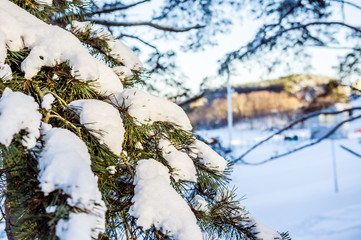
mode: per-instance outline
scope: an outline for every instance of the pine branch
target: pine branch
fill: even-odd
[[[15,240],[13,236],[12,230],[12,226],[10,210],[11,209],[9,199],[10,198],[12,197],[8,195],[11,193],[8,193],[6,198],[5,205],[5,230],[8,240]]]

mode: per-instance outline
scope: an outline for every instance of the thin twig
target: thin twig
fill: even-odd
[[[361,158],[361,155],[352,150],[348,148],[343,145],[340,144],[339,146],[343,149],[356,156],[360,158]]]

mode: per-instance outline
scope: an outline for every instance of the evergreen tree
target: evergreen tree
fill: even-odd
[[[87,2],[79,0],[30,1],[26,0],[0,0],[0,109],[1,185],[3,192],[3,213],[6,223],[6,234],[9,239],[201,239],[207,236],[226,239],[286,239],[288,234],[279,234],[264,226],[245,211],[232,191],[227,190],[229,164],[204,143],[195,138],[187,116],[177,105],[134,88],[142,83],[141,64],[135,54],[106,30],[94,29],[90,22],[79,22],[77,18],[87,11]],[[57,18],[62,19],[66,29],[47,24]]]

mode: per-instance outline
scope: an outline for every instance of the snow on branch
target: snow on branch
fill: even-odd
[[[29,149],[34,147],[38,138],[40,137],[40,124],[42,116],[38,110],[39,106],[32,97],[20,92],[12,92],[12,89],[6,88],[3,92],[0,101],[0,143],[6,145],[4,146],[9,146],[13,139],[14,135],[18,133],[22,130],[26,131],[23,137],[22,144]]]
[[[69,64],[72,69],[72,75],[76,78],[85,81],[96,80],[96,87],[99,92],[105,94],[116,94],[123,90],[123,87],[117,76],[111,69],[101,62],[92,57],[88,51],[74,35],[67,31],[56,26],[46,24],[21,8],[7,0],[0,0],[0,66],[4,64],[7,49],[11,51],[18,51],[25,48],[29,48],[31,50],[28,56],[21,64],[21,68],[25,73],[25,78],[30,79],[36,75],[43,66],[53,66],[65,62]],[[127,62],[130,57],[130,62],[134,62],[134,55],[128,53],[132,51],[120,43],[115,43],[110,47],[115,50],[113,54],[119,54],[118,58],[122,58],[122,62]]]
[[[182,152],[176,149],[171,143],[171,142],[165,139],[161,139],[159,142],[159,148],[162,149],[162,154],[169,164],[172,169],[173,167],[173,171],[171,174],[175,181],[177,182],[180,180],[195,182],[197,181],[197,175],[195,167],[193,162],[191,158],[184,152]]]
[[[237,224],[245,228],[249,228],[251,233],[255,235],[250,239],[269,240],[280,240],[282,239],[281,235],[274,230],[267,226],[262,223],[247,211],[245,209],[240,203],[234,202],[235,206],[229,212],[229,217],[242,219],[241,220],[237,220]],[[232,192],[228,188],[224,188],[223,191],[217,193],[216,197],[216,201],[221,202],[229,202],[234,196]]]
[[[165,234],[177,240],[202,240],[202,234],[197,224],[197,221],[193,213],[188,205],[185,201],[174,189],[170,183],[170,177],[168,168],[153,159],[139,160],[136,169],[136,173],[134,181],[135,187],[135,194],[132,200],[133,204],[129,213],[137,219],[137,225],[146,230],[153,226]]]
[[[157,121],[169,122],[173,123],[177,125],[182,129],[188,131],[192,130],[191,124],[186,114],[181,107],[174,103],[169,101],[149,94],[141,90],[137,89],[125,89],[117,98],[117,104],[128,108],[128,113],[133,117],[137,119],[139,123],[144,124],[151,124]]]
[[[84,125],[90,132],[93,135],[98,139],[101,144],[106,144],[113,153],[117,155],[120,155],[124,138],[125,129],[124,129],[122,120],[118,110],[111,105],[105,102],[91,99],[85,100],[77,100],[70,103],[69,107],[79,115],[80,119],[80,123]]]
[[[150,22],[144,21],[146,22],[122,22],[110,21],[102,20],[88,19],[90,20],[97,24],[103,25],[108,27],[113,26],[121,26],[125,27],[138,26],[147,26],[160,30],[170,32],[187,32],[191,30],[203,28],[206,27],[203,25],[199,25],[199,24],[192,26],[181,28],[172,27],[159,25],[149,21]]]
[[[220,174],[222,174],[225,170],[227,168],[228,162],[205,143],[199,140],[195,140],[193,144],[190,146],[192,150],[193,153],[197,155],[197,156],[200,160],[200,162],[208,168],[216,171]]]
[[[56,233],[60,240],[73,239],[82,239],[87,240],[96,237],[105,231],[105,216],[106,208],[99,190],[98,189],[97,178],[93,173],[90,167],[91,162],[87,147],[76,135],[68,130],[59,128],[52,128],[46,131],[43,140],[45,141],[44,149],[40,157],[38,167],[40,171],[39,176],[40,186],[45,195],[57,190],[62,190],[63,193],[69,196],[67,203],[71,206],[80,209],[83,213],[70,213],[69,218],[61,220],[56,224]],[[72,238],[77,235],[79,238]]]
[[[139,59],[134,52],[119,40],[114,38],[111,33],[107,30],[103,29],[99,29],[95,30],[91,29],[91,25],[90,21],[81,22],[77,21],[72,21],[72,28],[77,32],[83,32],[87,30],[91,31],[91,37],[98,38],[106,41],[110,50],[107,54],[122,63],[125,68],[124,71],[126,71],[125,76],[132,76],[131,70],[138,71],[142,70],[142,64]]]

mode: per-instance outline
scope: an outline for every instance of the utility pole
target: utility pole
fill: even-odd
[[[331,141],[332,154],[333,170],[334,183],[335,193],[338,193],[339,189],[338,184],[338,180],[337,171],[336,160],[335,147],[334,140],[332,137],[330,141]]]
[[[227,71],[227,114],[228,112],[227,116],[228,130],[229,144],[228,146],[229,150],[232,150],[232,138],[233,125],[233,121],[232,102],[232,98],[233,90],[231,87],[230,76],[230,72],[228,68]]]

